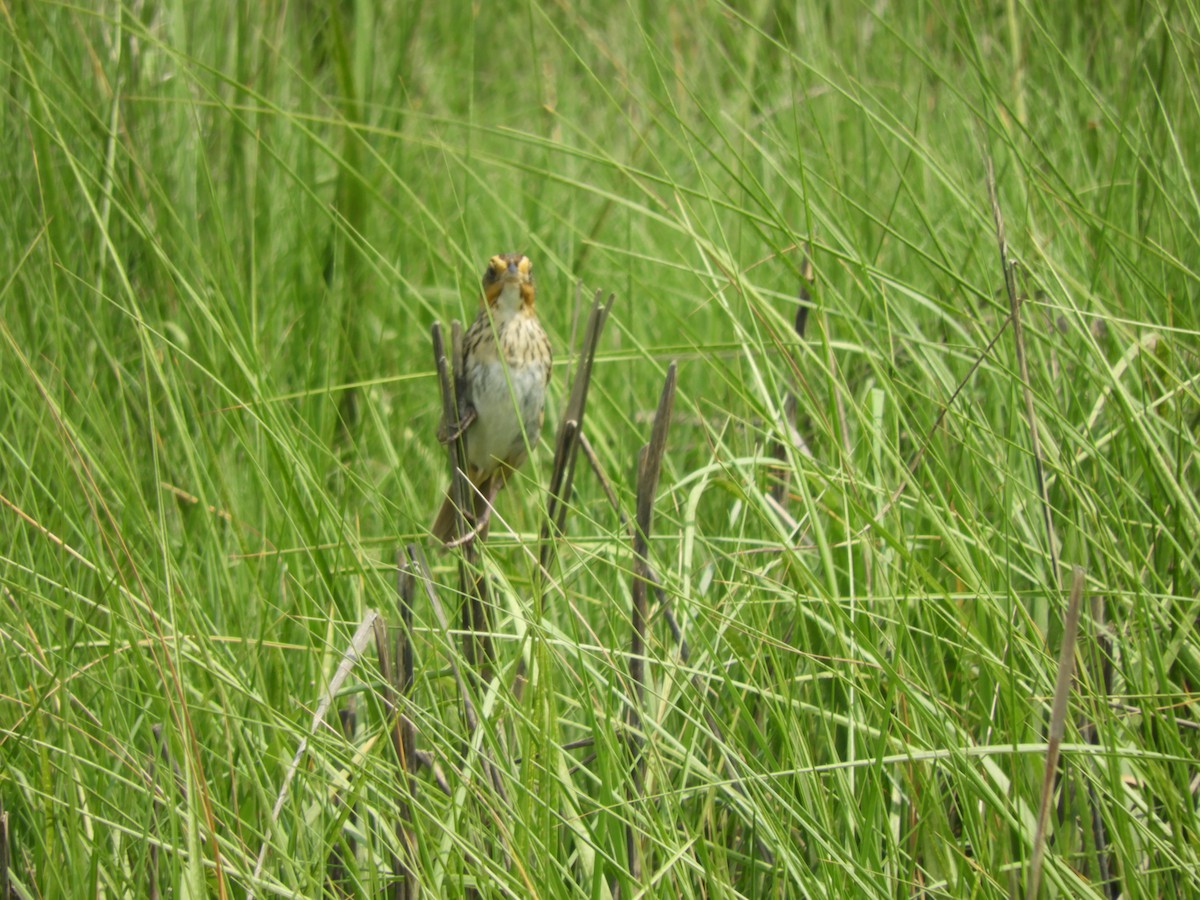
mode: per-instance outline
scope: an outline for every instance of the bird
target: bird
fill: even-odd
[[[463,338],[463,361],[459,381],[459,422],[440,424],[438,436],[442,442],[465,437],[465,472],[471,484],[472,499],[464,511],[469,530],[456,535],[455,507],[448,490],[430,531],[448,547],[466,542],[485,532],[496,495],[512,473],[522,465],[538,441],[544,418],[545,398],[551,375],[552,355],[551,343],[537,316],[532,262],[523,253],[503,253],[491,257],[483,274],[480,310]]]

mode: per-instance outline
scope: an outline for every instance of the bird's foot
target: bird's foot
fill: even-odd
[[[444,546],[449,549],[456,548],[468,544],[485,532],[491,517],[492,507],[490,501],[484,508],[478,519],[471,529],[458,537],[446,542]]]
[[[477,411],[472,407],[467,407],[459,421],[451,427],[444,422],[439,425],[437,438],[440,443],[445,444],[458,439],[477,418]]]

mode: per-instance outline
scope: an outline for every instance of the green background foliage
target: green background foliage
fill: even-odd
[[[565,401],[585,296],[617,295],[596,364],[585,431],[622,507],[619,515],[582,462],[552,572],[539,578],[535,547],[550,451],[544,446],[502,495],[483,565],[492,582],[498,679],[471,688],[483,722],[470,733],[450,669],[461,649],[417,592],[416,681],[403,707],[451,790],[444,795],[427,765],[415,774],[413,867],[428,896],[1010,896],[1027,884],[1070,567],[1084,567],[1087,589],[1043,890],[1069,896],[1169,897],[1197,892],[1198,575],[1197,404],[1200,97],[1200,15],[1190,4],[644,4],[104,3],[0,3],[0,212],[0,801],[7,816],[10,882],[18,896],[379,893],[399,852],[398,771],[372,648],[335,699],[354,727],[318,729],[272,825],[288,765],[356,627],[373,608],[396,624],[394,550],[422,542],[446,478],[429,335],[432,322],[473,317],[484,260],[511,249],[535,259],[540,314],[557,351],[547,438]],[[658,577],[642,727],[646,779],[633,790],[627,728],[632,513],[637,460],[669,361],[679,361],[679,390],[656,506],[649,559]],[[984,172],[991,158],[1019,292],[1029,376],[1022,381]],[[434,589],[453,616],[461,595],[454,555],[432,555]],[[792,332],[807,244],[816,275],[806,339]],[[1052,533],[1045,526],[1024,389],[1032,391]],[[789,495],[782,508],[768,500],[781,441]],[[679,622],[688,653],[665,625],[664,602]],[[798,447],[782,411],[796,397]]]

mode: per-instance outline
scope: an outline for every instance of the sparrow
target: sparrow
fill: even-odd
[[[463,338],[463,370],[459,375],[460,421],[452,426],[444,422],[439,428],[439,440],[444,442],[465,436],[465,470],[472,487],[471,509],[463,511],[474,523],[464,535],[455,535],[454,506],[448,491],[430,531],[447,546],[466,542],[485,531],[495,497],[511,473],[521,466],[538,440],[543,422],[545,396],[551,373],[552,353],[550,342],[537,317],[532,262],[520,252],[492,256],[483,275],[480,311]]]

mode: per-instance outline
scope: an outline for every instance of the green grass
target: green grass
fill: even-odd
[[[979,897],[1022,895],[1028,878],[1071,566],[1085,567],[1087,590],[1041,892],[1047,896],[1188,896],[1200,892],[1200,820],[1197,816],[1200,547],[1199,11],[1193,3],[1067,4],[635,4],[103,3],[0,4],[0,212],[0,789],[15,896],[304,895],[330,893],[331,853],[342,858],[341,890],[372,897],[386,885],[397,844],[398,772],[373,648],[354,668],[335,702],[356,712],[351,735],[326,727],[314,734],[274,826],[270,811],[321,696],[368,609],[398,624],[392,558],[398,545],[423,542],[446,479],[429,325],[472,316],[484,260],[520,248],[536,260],[541,315],[557,351],[550,423],[566,401],[577,284],[617,294],[596,365],[585,431],[630,518],[638,457],[669,361],[679,360],[679,391],[659,488],[649,556],[690,649],[685,659],[655,603],[642,724],[644,787],[633,790],[627,732],[631,549],[624,526],[583,464],[550,579],[538,580],[533,552],[551,453],[545,445],[503,494],[483,564],[493,583],[498,679],[473,694],[482,724],[469,734],[451,668],[462,647],[419,591],[413,635],[417,678],[404,708],[451,789],[444,795],[427,767],[415,774],[415,868],[428,896]],[[984,170],[990,156],[1021,290],[1025,348],[1054,534],[1048,537]],[[789,390],[809,453],[788,452],[790,525],[765,499]],[[791,333],[806,241],[817,274],[806,341]],[[432,556],[436,591],[455,622],[459,581],[454,555]],[[522,658],[530,681],[518,699],[511,682]],[[641,871],[630,869],[626,829],[635,833]]]

